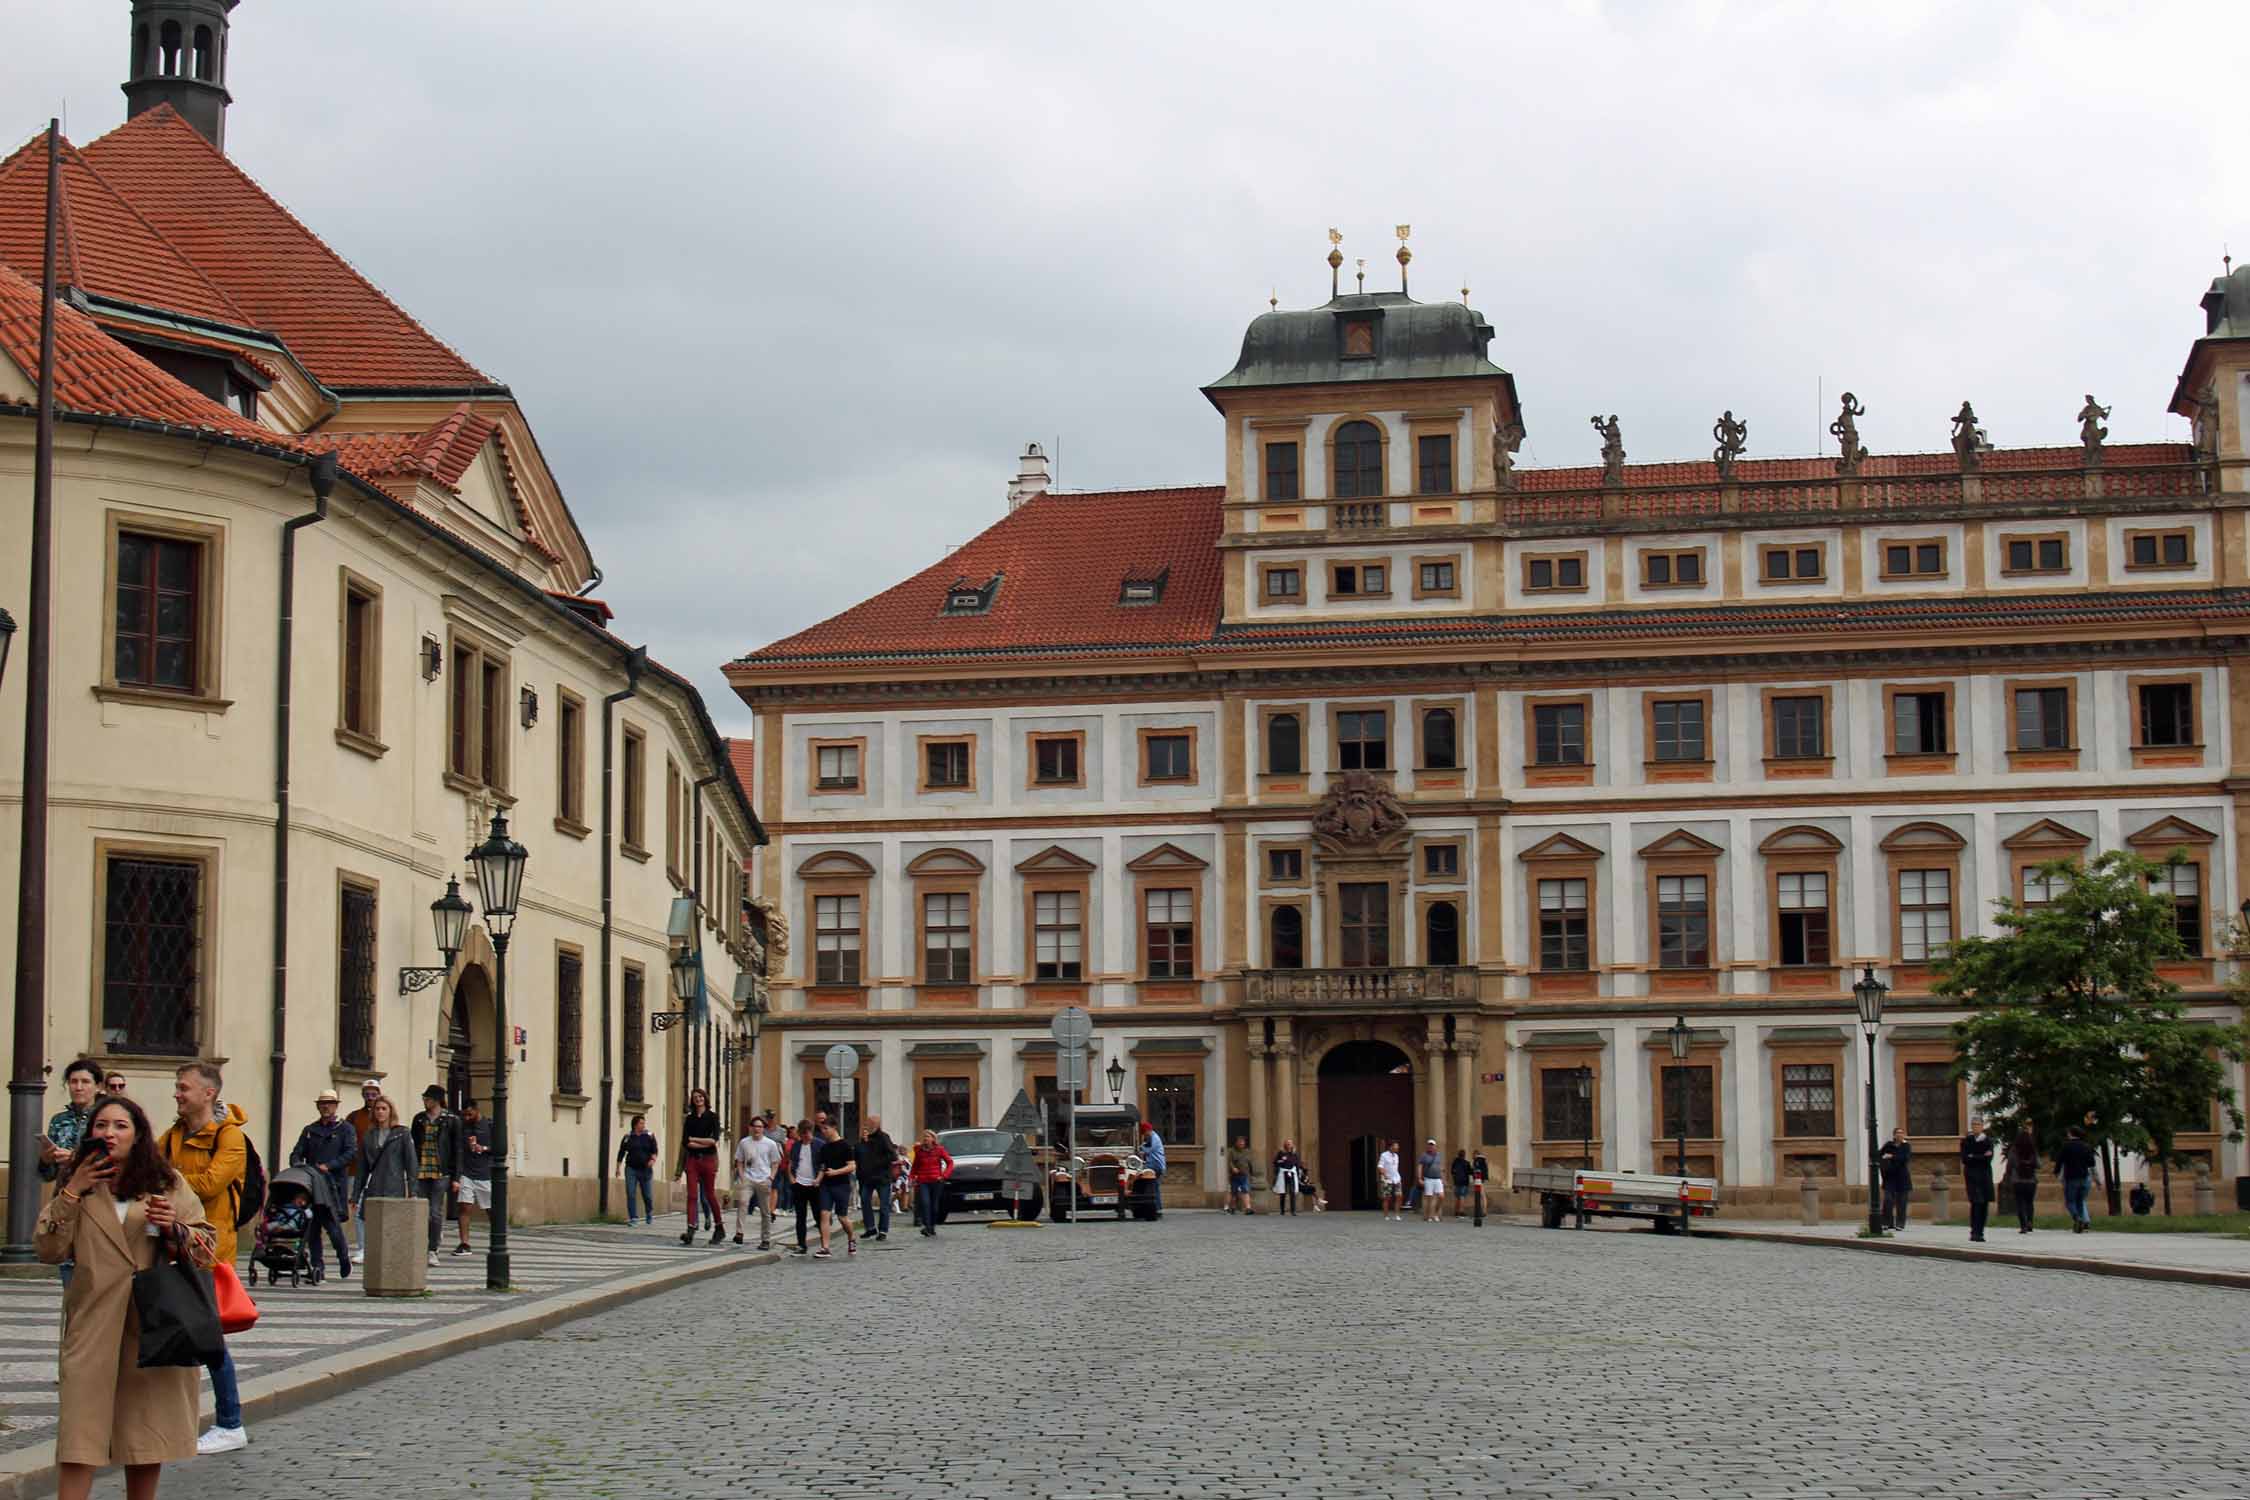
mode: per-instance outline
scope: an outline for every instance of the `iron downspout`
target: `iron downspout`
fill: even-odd
[[[614,718],[617,704],[637,695],[637,685],[647,659],[646,647],[637,647],[625,658],[626,688],[603,698],[601,811],[602,827],[600,900],[602,921],[600,941],[601,983],[601,1071],[599,1089],[597,1214],[606,1218],[609,1195],[610,1146],[614,1107],[613,982],[614,774],[615,746]]]
[[[697,909],[693,920],[699,924],[703,920],[701,909],[704,894],[700,884],[704,874],[701,805],[703,788],[718,781],[725,774],[724,769],[691,783],[691,878],[688,889]],[[689,1025],[696,1040],[690,1049],[689,1089],[695,1088],[698,1064],[707,1094],[712,1093],[713,1074],[708,1004],[706,1000],[703,1019],[698,1022],[691,1011]],[[703,945],[699,925],[695,932],[695,949],[700,961]],[[708,992],[708,977],[706,973],[700,981]]]

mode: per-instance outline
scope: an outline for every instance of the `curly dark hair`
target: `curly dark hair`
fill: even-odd
[[[97,1152],[106,1152],[106,1146],[93,1132],[93,1125],[106,1111],[119,1110],[127,1114],[136,1136],[109,1188],[113,1197],[123,1201],[151,1194],[170,1195],[175,1175],[174,1167],[158,1153],[155,1134],[143,1109],[129,1097],[112,1095],[101,1099],[87,1122],[87,1131],[69,1162],[61,1169],[60,1180],[67,1183],[83,1163]]]

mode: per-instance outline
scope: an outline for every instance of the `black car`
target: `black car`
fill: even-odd
[[[1002,1194],[1001,1161],[1016,1137],[1007,1132],[983,1129],[963,1129],[940,1132],[937,1138],[954,1160],[954,1172],[943,1184],[939,1213],[941,1220],[956,1212],[996,1212],[1007,1216],[1018,1206]],[[1035,1218],[1041,1210],[1043,1199],[1034,1170],[1030,1195],[1021,1200],[1021,1212],[1025,1218]]]

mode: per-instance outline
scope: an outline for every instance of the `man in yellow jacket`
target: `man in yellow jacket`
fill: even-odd
[[[176,1074],[175,1097],[179,1118],[160,1138],[157,1149],[183,1176],[202,1201],[207,1218],[217,1231],[216,1260],[231,1267],[237,1254],[237,1217],[246,1176],[247,1153],[246,1116],[238,1106],[220,1104],[221,1071],[213,1064],[198,1062],[182,1066]],[[234,1361],[223,1345],[219,1357],[207,1365],[214,1389],[215,1423],[198,1441],[199,1455],[235,1451],[247,1446]]]

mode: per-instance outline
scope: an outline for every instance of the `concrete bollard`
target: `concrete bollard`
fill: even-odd
[[[2215,1189],[2208,1165],[2199,1159],[2194,1165],[2193,1212],[2199,1216],[2208,1216],[2216,1213]]]
[[[1814,1178],[1807,1176],[1801,1180],[1799,1189],[1801,1218],[1804,1225],[1817,1226],[1821,1221],[1820,1190]]]
[[[419,1199],[369,1197],[361,1203],[366,1219],[366,1252],[361,1270],[364,1293],[372,1297],[394,1297],[418,1295],[427,1290],[426,1242],[428,1218],[428,1206]]]
[[[1931,1179],[1929,1196],[1933,1221],[1941,1222],[1949,1217],[1950,1182],[1942,1167],[1934,1172]]]

